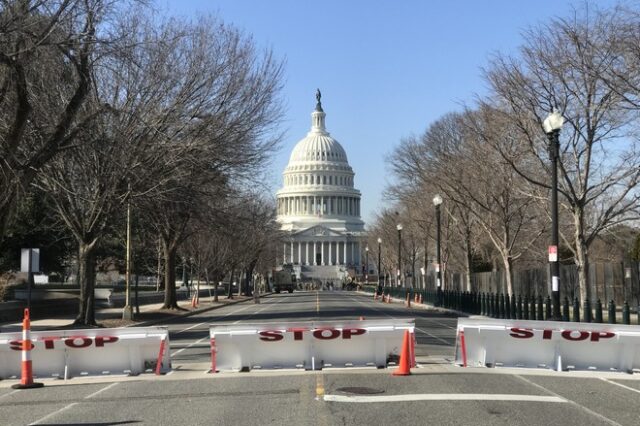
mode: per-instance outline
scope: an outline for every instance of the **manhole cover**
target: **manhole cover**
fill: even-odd
[[[384,392],[384,390],[377,389],[365,387],[343,387],[336,390],[339,392],[351,394],[366,395],[385,393]]]

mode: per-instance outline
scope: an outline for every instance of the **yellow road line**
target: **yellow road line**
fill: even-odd
[[[325,394],[324,387],[324,382],[323,377],[324,377],[322,373],[318,373],[317,377],[316,378],[316,400],[322,400],[324,397],[324,392]]]

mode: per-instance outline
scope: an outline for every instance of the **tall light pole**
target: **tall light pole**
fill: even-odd
[[[378,264],[377,268],[378,278],[378,286],[379,288],[382,287],[381,280],[381,242],[382,242],[381,238],[379,238],[377,239],[378,247]]]
[[[552,188],[551,197],[551,217],[552,221],[551,238],[551,244],[549,247],[549,256],[553,310],[552,314],[554,320],[559,320],[561,317],[560,311],[559,276],[558,247],[559,243],[558,218],[558,188],[557,165],[559,154],[559,135],[564,119],[560,113],[554,109],[543,122],[543,126],[549,141],[549,151],[551,163],[551,184]]]
[[[132,304],[131,303],[130,280],[131,238],[131,205],[130,200],[131,186],[128,184],[126,228],[126,248],[125,271],[125,305],[123,309],[123,314],[122,318],[125,320],[130,320],[134,317]]]
[[[441,253],[441,231],[440,206],[443,201],[442,197],[438,194],[433,197],[433,203],[435,207],[436,213],[436,255],[437,259],[436,270],[437,277],[436,278],[436,290],[437,294],[436,301],[438,306],[442,305],[441,304],[442,298],[442,292]]]
[[[366,253],[365,259],[366,257],[365,266],[365,283],[368,284],[368,280],[369,262],[369,257],[368,259],[369,253],[369,249],[368,244],[365,248],[365,255]]]
[[[401,223],[397,224],[398,238],[398,258],[397,279],[397,286],[399,287],[401,283],[401,265],[402,261],[401,256],[401,243],[402,231],[403,227]]]

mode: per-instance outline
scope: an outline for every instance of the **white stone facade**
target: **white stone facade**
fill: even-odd
[[[312,126],[310,132],[294,147],[288,164],[283,174],[285,186],[277,192],[278,210],[277,218],[282,230],[287,232],[288,236],[278,260],[282,263],[298,265],[303,278],[335,278],[351,267],[359,272],[363,258],[364,224],[360,217],[360,204],[361,194],[354,186],[354,173],[348,162],[346,154],[342,146],[330,136],[325,127],[325,116],[318,93],[318,102],[312,114]]]

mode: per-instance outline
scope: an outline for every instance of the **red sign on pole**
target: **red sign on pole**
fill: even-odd
[[[558,261],[557,246],[553,245],[550,245],[548,249],[549,262],[556,262]]]

